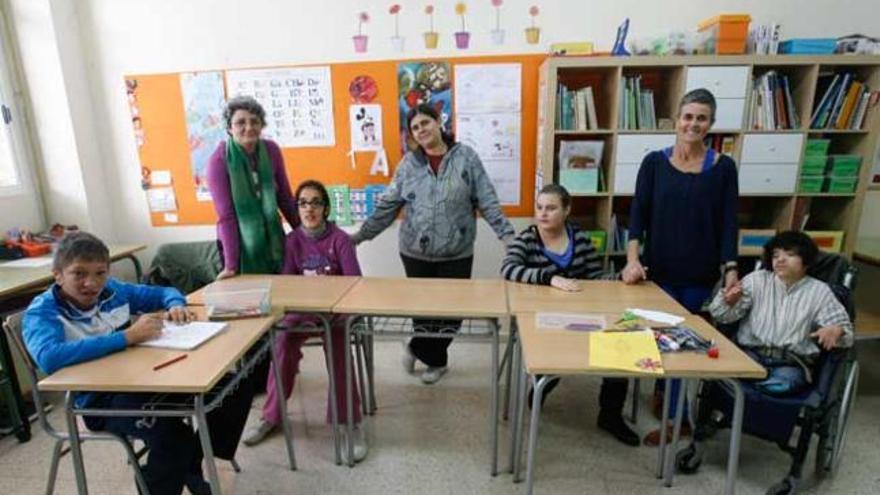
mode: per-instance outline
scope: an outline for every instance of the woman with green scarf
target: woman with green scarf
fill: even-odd
[[[218,280],[242,273],[278,273],[282,265],[284,234],[278,209],[293,228],[299,224],[297,207],[292,195],[279,146],[271,140],[259,139],[265,123],[265,111],[253,97],[239,96],[229,100],[224,111],[224,117],[230,139],[220,143],[210,159],[207,168],[208,183],[218,217],[217,233],[223,255],[224,267],[218,276]]]

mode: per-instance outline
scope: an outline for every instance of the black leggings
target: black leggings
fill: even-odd
[[[427,261],[413,258],[400,254],[407,277],[414,278],[452,278],[465,279],[470,278],[472,269],[473,256],[449,261]],[[453,338],[424,338],[414,337],[410,343],[410,349],[417,358],[428,366],[435,367],[442,367],[447,365],[448,359],[447,349],[452,342]],[[461,320],[440,320],[412,319],[415,332],[437,333],[441,331],[451,333],[457,332],[461,324]]]

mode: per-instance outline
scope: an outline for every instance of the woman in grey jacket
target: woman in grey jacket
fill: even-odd
[[[408,112],[406,119],[410,134],[419,148],[406,154],[396,169],[390,186],[377,203],[373,214],[352,237],[356,244],[374,238],[391,225],[402,207],[405,215],[400,227],[399,242],[400,254],[407,277],[450,278],[469,278],[471,274],[476,227],[475,211],[479,210],[499,238],[507,244],[515,237],[515,230],[503,214],[494,188],[476,152],[468,146],[454,141],[452,137],[443,133],[438,112],[428,105],[419,105]],[[437,382],[447,370],[447,349],[453,339],[421,338],[415,337],[406,345],[403,360],[404,368],[411,373],[417,359],[428,366],[421,376],[422,381],[427,384]],[[460,325],[460,321],[413,320],[416,331],[456,332]]]

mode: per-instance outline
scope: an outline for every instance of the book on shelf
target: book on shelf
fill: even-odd
[[[758,130],[774,130],[798,128],[800,124],[793,98],[788,77],[771,70],[753,80],[749,110],[749,121],[752,128]]]
[[[868,110],[872,107],[872,100],[876,101],[879,92],[870,88],[862,81],[858,80],[856,74],[847,71],[847,73],[825,74],[820,75],[817,85],[817,94],[822,94],[813,111],[810,127],[816,129],[859,130],[863,128]]]
[[[734,136],[730,135],[713,134],[706,137],[704,142],[707,147],[715,150],[716,152],[732,156],[734,150],[735,140]]]
[[[621,96],[620,107],[621,122],[618,128],[629,130],[652,130],[657,128],[657,122],[653,90],[643,88],[641,82],[642,76],[638,75],[630,77],[625,77]]]
[[[560,83],[557,88],[557,94],[555,124],[555,128],[559,130],[573,130],[582,131],[598,129],[598,123],[594,93],[590,86],[575,90],[571,89]]]

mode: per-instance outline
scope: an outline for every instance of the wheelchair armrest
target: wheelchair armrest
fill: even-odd
[[[853,348],[836,348],[830,351],[822,351],[813,370],[815,387],[807,401],[807,405],[817,407],[822,404],[831,393],[846,362],[850,360],[854,352]]]

